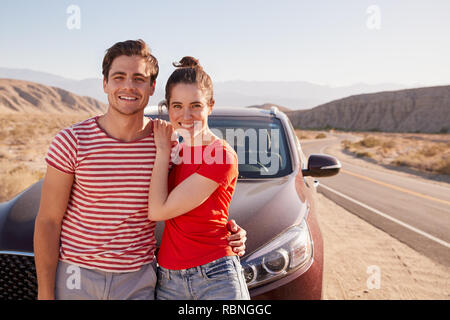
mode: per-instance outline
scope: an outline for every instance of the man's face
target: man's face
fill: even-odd
[[[149,100],[149,96],[153,95],[154,91],[154,84],[150,84],[150,72],[148,67],[144,58],[137,56],[129,56],[123,55],[114,59],[111,65],[108,77],[108,81],[103,80],[103,84],[104,92],[108,94],[108,100],[110,107],[119,113],[125,115],[133,115],[143,110],[147,105]]]

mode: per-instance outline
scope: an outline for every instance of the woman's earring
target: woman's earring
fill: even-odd
[[[160,101],[158,104],[158,114],[161,114],[159,115],[163,114],[164,105],[167,109],[168,108],[167,104],[167,100],[163,99],[165,100]]]

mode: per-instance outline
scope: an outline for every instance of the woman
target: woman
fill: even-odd
[[[173,64],[177,68],[169,78],[166,87],[166,103],[171,124],[159,120],[154,120],[154,134],[157,151],[150,185],[149,200],[149,218],[155,221],[166,220],[158,260],[159,266],[156,299],[250,299],[239,259],[228,245],[226,239],[229,234],[226,228],[228,209],[238,176],[237,156],[233,149],[224,141],[215,136],[208,126],[208,117],[214,105],[212,81],[199,64],[197,60],[191,57],[184,57],[179,64]],[[175,166],[167,177],[168,169],[175,130],[183,136],[183,143],[179,145],[181,163]]]

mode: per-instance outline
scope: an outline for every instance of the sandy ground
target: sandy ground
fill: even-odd
[[[319,203],[318,218],[324,240],[325,263],[324,270],[324,299],[429,299],[450,300],[450,268],[437,263],[417,252],[388,234],[347,211],[321,194],[317,194]],[[341,154],[334,148],[325,152],[336,155],[340,159],[376,169],[388,170],[380,166],[370,163],[359,163],[365,161]],[[407,174],[403,172],[394,172],[390,171],[394,174]],[[444,183],[435,181],[432,183]]]

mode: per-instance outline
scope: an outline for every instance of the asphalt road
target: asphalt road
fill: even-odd
[[[341,161],[342,169],[337,176],[325,178],[318,178],[320,183],[318,191],[353,213],[434,260],[450,267],[450,188],[420,180],[399,175],[394,172],[390,173],[367,168],[363,168],[353,164]],[[302,143],[302,149],[307,157],[313,153],[326,153],[326,148],[341,141],[346,135],[336,135],[336,139],[330,139],[318,140]]]

